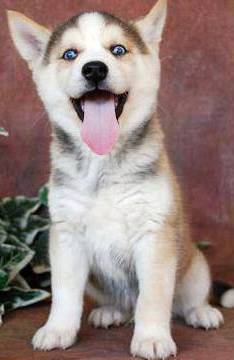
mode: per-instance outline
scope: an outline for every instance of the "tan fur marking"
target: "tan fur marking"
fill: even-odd
[[[62,24],[58,25],[53,32],[50,38],[44,57],[44,62],[47,63],[49,62],[49,58],[51,53],[53,49],[60,40],[62,36],[67,29],[73,28],[76,26],[79,16],[80,15],[76,15],[68,20]]]
[[[147,54],[148,50],[146,45],[137,29],[133,24],[125,22],[118,18],[110,14],[106,13],[101,13],[104,17],[107,25],[112,24],[119,26],[123,31],[125,37],[135,44],[142,54]]]

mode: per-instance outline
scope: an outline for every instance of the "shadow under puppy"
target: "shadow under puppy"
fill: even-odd
[[[223,321],[221,313],[208,304],[208,300],[211,283],[208,265],[200,251],[192,244],[181,198],[180,190],[166,153],[162,131],[156,114],[157,96],[160,80],[159,46],[167,14],[167,0],[159,0],[147,16],[137,21],[125,22],[109,14],[96,12],[79,14],[61,25],[52,32],[14,11],[8,11],[9,24],[12,37],[19,52],[29,65],[40,96],[48,113],[52,125],[53,137],[51,148],[52,167],[50,181],[49,204],[52,225],[50,235],[50,258],[52,274],[52,306],[48,321],[33,337],[34,349],[49,350],[55,348],[66,348],[74,344],[80,325],[85,290],[101,305],[90,313],[89,321],[96,327],[118,326],[134,316],[135,327],[131,345],[131,354],[148,359],[163,359],[176,354],[176,346],[171,336],[170,324],[172,312],[182,317],[188,325],[207,329],[218,328]]]

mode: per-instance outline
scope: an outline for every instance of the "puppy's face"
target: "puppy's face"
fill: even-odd
[[[151,116],[155,109],[157,92],[160,78],[159,45],[166,16],[166,0],[160,0],[147,16],[139,21],[128,23],[105,13],[85,13],[74,17],[58,27],[52,32],[36,24],[21,14],[14,12],[9,12],[9,23],[13,39],[17,48],[22,56],[29,64],[40,96],[50,116],[52,122],[77,136],[81,136],[84,142],[97,154],[107,154],[117,142],[119,136],[131,131]]]

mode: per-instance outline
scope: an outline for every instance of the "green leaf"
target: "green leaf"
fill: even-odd
[[[1,290],[5,288],[8,281],[8,275],[5,270],[0,269],[0,290]]]
[[[18,196],[14,198],[9,198],[0,199],[0,324],[4,312],[35,303],[49,297],[49,293],[42,289],[50,285],[50,280],[48,256],[48,238],[50,223],[47,206],[48,198],[48,190],[46,186],[40,190],[38,197],[30,198],[23,196]],[[39,289],[31,289],[30,285],[34,288]]]
[[[16,247],[18,247],[22,249],[29,250],[29,247],[17,237],[13,234],[8,233],[7,235],[7,239],[6,241],[7,245],[12,245]]]
[[[13,287],[17,287],[24,290],[31,290],[31,288],[24,277],[19,274],[17,274],[11,284]]]
[[[38,289],[26,290],[21,289],[16,287],[13,287],[0,292],[0,307],[4,306],[5,311],[8,311],[22,307],[23,307],[36,303],[46,299],[50,297],[50,295],[47,291]]]
[[[205,241],[200,241],[196,243],[197,247],[202,250],[205,249],[209,248],[211,245],[212,244],[208,241],[203,240]]]
[[[0,223],[0,244],[5,242],[8,236],[7,232],[5,230],[3,227],[2,228]]]
[[[0,244],[0,269],[3,271],[8,272],[8,282],[10,282],[20,271],[22,269],[30,262],[34,255],[34,252],[28,248],[22,247],[6,244]]]
[[[27,223],[28,219],[31,214],[36,212],[36,211],[40,206],[40,204],[37,198],[27,198],[23,196],[17,196],[19,197],[11,198],[5,198],[1,200],[0,201],[0,217],[2,221],[5,221],[5,224],[10,224],[20,228],[23,229],[27,226]]]
[[[22,233],[22,237],[21,238],[26,244],[31,245],[33,242],[37,234],[42,231],[48,230],[50,224],[49,219],[43,218],[37,215],[31,215],[29,219],[28,218],[28,222],[27,226]]]
[[[45,232],[40,233],[34,242],[32,249],[34,250],[35,254],[34,258],[32,259],[32,263],[33,271],[37,274],[42,274],[46,272],[49,272],[50,268],[48,257],[48,247],[49,231],[45,231]]]
[[[0,135],[3,136],[7,136],[5,137],[9,136],[9,134],[4,128],[0,127]]]
[[[46,185],[42,187],[39,191],[39,200],[42,205],[47,206],[48,204],[48,186]]]

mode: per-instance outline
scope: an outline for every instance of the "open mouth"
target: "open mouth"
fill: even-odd
[[[92,96],[94,100],[92,101],[98,101],[104,97],[111,95],[114,97],[114,101],[116,118],[117,118],[118,120],[122,113],[128,96],[127,92],[123,94],[118,95],[112,94],[109,92],[101,90],[96,90],[89,92],[84,95],[80,98],[76,99],[77,98],[71,98],[71,101],[74,108],[77,114],[82,122],[84,119],[84,112],[85,100],[88,96]]]
[[[87,93],[78,99],[70,99],[78,116],[82,120],[81,131],[81,137],[88,147],[95,153],[99,155],[104,155],[111,151],[118,139],[119,135],[119,124],[118,120],[122,113],[127,99],[127,93],[120,95],[116,95],[107,91],[95,90]]]

